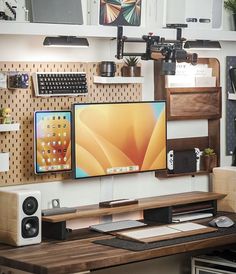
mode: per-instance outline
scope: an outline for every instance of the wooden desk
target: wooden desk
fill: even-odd
[[[69,238],[63,241],[53,240],[48,240],[39,245],[16,248],[5,245],[0,245],[0,265],[6,266],[28,272],[44,274],[53,273],[57,274],[79,272],[92,270],[151,259],[196,250],[236,243],[236,235],[230,235],[218,236],[214,238],[209,238],[192,242],[184,242],[180,244],[156,248],[138,252],[95,244],[92,241],[113,237],[89,231],[88,229],[77,231],[70,233]],[[223,194],[199,192],[186,193],[156,197],[140,199],[138,204],[114,208],[100,208],[96,205],[80,207],[75,213],[57,216],[43,217],[43,221],[47,224],[50,229],[53,237],[55,233],[55,225],[58,225],[65,229],[67,220],[85,218],[96,216],[112,215],[117,213],[132,212],[139,210],[143,210],[145,220],[154,221],[158,223],[170,223],[172,219],[172,214],[180,207],[189,210],[189,205],[193,205],[198,206],[207,203],[207,209],[215,215],[216,211],[216,200],[224,198]],[[63,232],[62,228],[59,232]],[[210,209],[208,207],[210,202]]]
[[[58,274],[80,272],[131,263],[150,259],[197,250],[222,247],[227,245],[236,243],[236,233],[234,234],[214,237],[190,242],[186,242],[172,246],[168,246],[141,251],[137,252],[121,249],[91,243],[95,240],[110,238],[111,236],[104,235],[93,232],[88,232],[88,230],[84,230],[79,235],[75,235],[74,239],[63,241],[48,241],[38,245],[26,247],[15,248],[4,245],[0,245],[0,265],[6,266],[34,273],[46,274],[53,273]],[[231,214],[228,216],[236,221],[236,214]],[[207,223],[209,220],[205,220]]]

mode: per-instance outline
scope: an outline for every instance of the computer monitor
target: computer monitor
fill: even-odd
[[[150,102],[98,103],[73,104],[73,142],[74,146],[72,159],[74,178],[78,179],[91,177],[152,171],[166,169],[166,103],[163,101],[154,101]]]

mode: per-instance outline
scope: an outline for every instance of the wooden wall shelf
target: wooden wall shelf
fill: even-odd
[[[140,84],[144,83],[144,78],[142,77],[123,77],[119,76],[115,77],[108,77],[94,76],[94,78],[93,82],[97,84],[133,84],[135,83]]]
[[[192,176],[192,177],[200,175],[208,175],[209,173],[209,172],[202,170],[201,171],[195,172],[185,173],[181,173],[175,174],[169,173],[166,171],[156,172],[156,177],[159,178],[171,178],[183,176]]]
[[[204,192],[197,191],[193,192],[189,192],[148,198],[143,198],[138,200],[138,204],[129,205],[117,207],[109,208],[100,208],[99,205],[94,205],[84,206],[78,207],[75,213],[71,213],[51,216],[42,216],[43,226],[43,235],[47,237],[56,237],[62,239],[66,237],[66,221],[71,220],[85,218],[97,217],[130,212],[143,211],[154,209],[164,208],[170,206],[177,206],[179,205],[196,203],[200,202],[216,200],[224,198],[226,195],[217,193],[209,192]]]
[[[199,148],[201,152],[205,148],[210,146],[209,141],[209,137],[207,136],[203,136],[201,137],[184,138],[172,139],[168,139],[167,142],[167,151],[174,150],[178,151],[183,150],[183,143],[184,145],[184,150],[187,150],[195,148]],[[180,173],[176,174],[170,173],[169,174],[167,170],[163,171],[156,171],[155,175],[156,175],[157,178],[170,178],[182,176],[191,176],[206,175],[210,173],[204,170],[201,170],[197,172],[184,173]]]
[[[0,132],[5,132],[14,131],[18,131],[20,127],[20,124],[19,123],[15,123],[13,124],[0,124]]]
[[[208,136],[203,137],[187,138],[173,139],[167,141],[167,152],[171,150],[180,151],[197,148],[203,150],[208,147],[213,148],[217,155],[217,164],[220,165],[220,121],[222,110],[222,105],[220,81],[220,65],[218,60],[214,58],[199,58],[197,63],[206,65],[210,68],[212,68],[212,76],[216,78],[216,87],[209,87],[177,88],[166,88],[166,77],[160,74],[162,65],[160,61],[155,61],[154,66],[154,77],[155,99],[158,100],[167,100],[167,120],[179,120],[183,121],[185,120],[208,119]],[[165,173],[157,171],[156,173],[156,177],[173,177],[187,175],[199,175],[204,174],[204,172],[188,173],[175,174],[175,175]]]

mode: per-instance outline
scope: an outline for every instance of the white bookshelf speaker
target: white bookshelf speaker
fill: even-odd
[[[41,242],[41,192],[34,190],[22,190],[6,191],[2,190],[4,191],[0,191],[0,242],[1,242],[15,246],[21,246],[28,245],[37,244]]]

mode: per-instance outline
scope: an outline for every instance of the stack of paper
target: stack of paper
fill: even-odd
[[[176,68],[176,74],[174,75],[170,75],[166,76],[165,85],[166,88],[191,87],[215,87],[216,85],[216,77],[212,75],[212,68],[209,68],[207,64],[198,64],[194,66],[188,63],[177,63]]]

